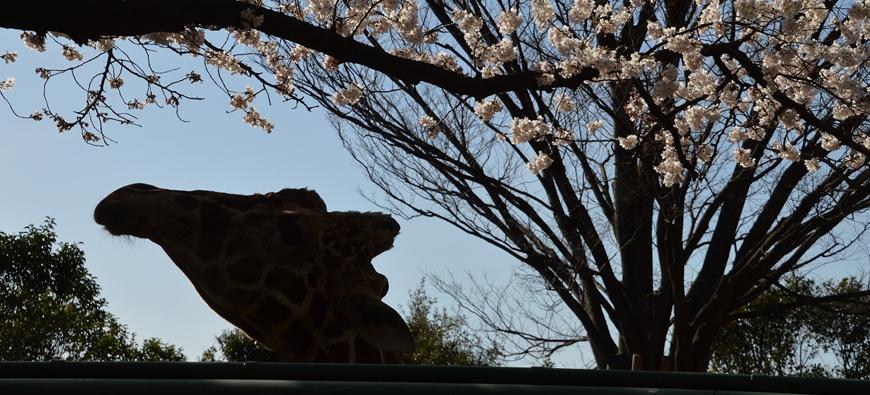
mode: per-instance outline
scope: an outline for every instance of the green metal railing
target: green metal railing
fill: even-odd
[[[436,366],[252,363],[155,363],[21,362],[0,363],[0,394],[174,394],[287,394],[420,395],[509,394],[636,395],[645,394],[668,395],[755,395],[768,394],[870,395],[870,381],[784,377],[631,371],[528,368],[491,368]]]

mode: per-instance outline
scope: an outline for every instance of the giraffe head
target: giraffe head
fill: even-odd
[[[207,191],[174,191],[143,184],[132,184],[114,191],[100,202],[94,212],[95,221],[113,235],[126,235],[148,239],[159,245],[185,274],[213,310],[249,334],[282,354],[282,358],[290,361],[377,362],[377,358],[363,357],[365,347],[395,354],[412,352],[413,344],[408,328],[398,313],[380,300],[388,290],[388,281],[372,267],[370,259],[391,248],[400,226],[389,216],[381,213],[329,212],[316,192],[305,189],[288,189],[262,195],[238,195]]]

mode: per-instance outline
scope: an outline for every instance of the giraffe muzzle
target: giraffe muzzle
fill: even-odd
[[[93,216],[96,223],[103,226],[111,235],[126,235],[138,237],[146,237],[139,229],[146,220],[146,218],[140,218],[135,211],[130,208],[126,201],[130,192],[134,193],[138,191],[148,190],[156,188],[147,184],[133,184],[118,189],[110,194],[97,204]]]
[[[117,202],[111,201],[108,197],[98,204],[94,211],[94,219],[96,223],[103,226],[107,231],[113,235],[132,235],[123,224],[130,224],[128,217],[130,216],[128,210],[126,210]]]
[[[390,216],[385,214],[379,213],[375,213],[375,227],[380,230],[397,236],[400,231],[400,226],[397,221]]]

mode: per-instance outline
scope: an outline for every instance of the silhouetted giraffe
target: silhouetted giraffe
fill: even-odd
[[[263,195],[238,195],[207,191],[179,191],[162,189],[146,184],[132,184],[114,191],[100,202],[94,211],[94,219],[112,234],[146,238],[160,245],[190,280],[207,304],[221,316],[280,354],[285,362],[336,362],[369,363],[398,362],[402,354],[412,352],[414,345],[408,327],[396,311],[381,301],[388,288],[387,279],[372,268],[371,259],[390,248],[400,228],[396,221],[383,213],[329,212],[317,193],[306,189],[287,189]]]

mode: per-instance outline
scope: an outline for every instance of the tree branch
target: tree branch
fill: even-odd
[[[44,33],[50,31],[66,34],[79,44],[106,37],[135,36],[158,32],[179,32],[190,26],[201,26],[210,29],[243,28],[242,12],[249,10],[264,17],[263,23],[255,28],[265,34],[294,42],[347,63],[358,64],[412,84],[425,82],[457,94],[482,98],[498,93],[529,89],[549,89],[557,87],[575,87],[599,75],[598,71],[588,67],[570,79],[555,75],[555,81],[547,87],[539,87],[537,80],[540,72],[526,71],[489,78],[471,77],[427,63],[403,58],[343,36],[332,30],[316,26],[277,11],[234,0],[79,0],[53,3],[49,6],[38,2],[21,1],[8,4],[0,17],[0,27]]]

